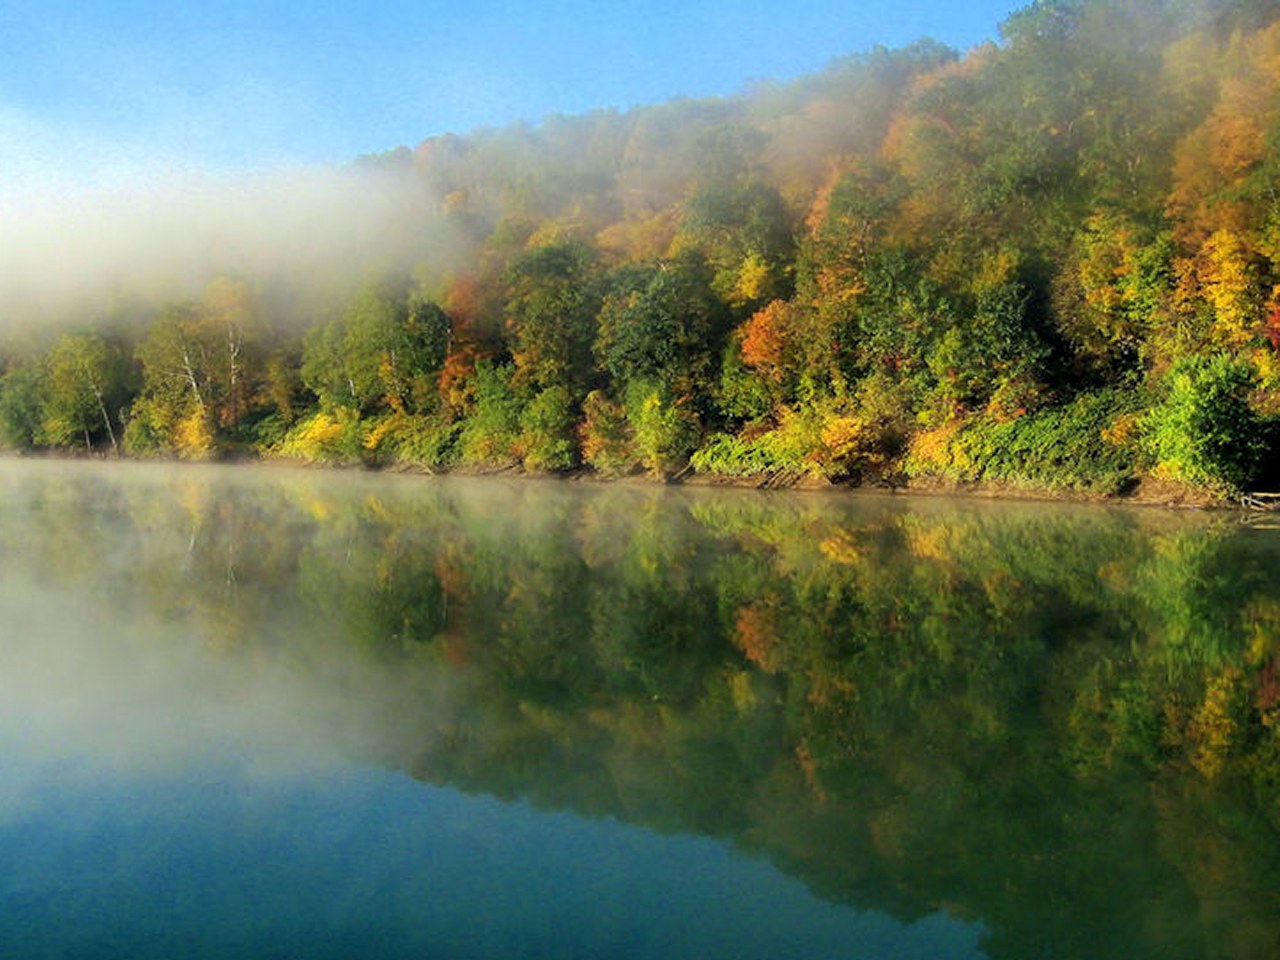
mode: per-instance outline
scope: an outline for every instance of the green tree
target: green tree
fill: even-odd
[[[634,449],[642,465],[656,476],[663,476],[684,463],[697,444],[700,433],[700,424],[686,397],[676,395],[669,386],[658,381],[641,381],[633,381],[627,388],[625,408],[628,421],[633,431]]]
[[[696,249],[702,252],[712,270],[711,285],[716,294],[727,303],[746,312],[757,309],[772,300],[790,296],[795,250],[785,204],[777,190],[757,177],[743,176],[731,180],[715,181],[701,187],[687,203],[681,232],[676,241],[680,248]]]
[[[247,282],[223,277],[212,281],[205,291],[198,310],[197,335],[203,343],[203,351],[209,367],[209,382],[215,422],[220,426],[235,430],[258,388],[263,374],[262,342],[264,334],[264,323],[258,299]]]
[[[601,365],[618,382],[625,385],[642,379],[681,380],[706,386],[713,369],[726,328],[727,314],[711,288],[711,273],[700,256],[689,254],[650,265],[625,267],[613,274],[600,314],[600,328],[594,351]]]
[[[1258,415],[1249,406],[1248,395],[1255,378],[1248,366],[1222,353],[1209,357],[1186,358],[1174,366],[1163,379],[1164,396],[1149,412],[1143,421],[1144,445],[1155,462],[1157,470],[1185,483],[1231,493],[1243,489],[1256,473],[1267,449]]]
[[[142,367],[143,384],[140,398],[134,403],[126,435],[132,450],[151,452],[174,450],[186,456],[205,457],[215,449],[214,430],[218,384],[210,351],[222,348],[210,342],[197,310],[190,306],[173,306],[161,313],[151,325],[137,350],[137,357]]]
[[[434,302],[418,294],[409,294],[394,280],[367,284],[348,305],[342,316],[308,332],[304,344],[301,373],[303,382],[328,410],[346,407],[368,414],[380,408],[424,413],[435,406],[436,392],[432,377],[443,365],[451,340],[451,327],[448,315]]]
[[[98,335],[67,335],[58,338],[45,361],[47,379],[42,397],[40,435],[45,443],[67,447],[82,437],[87,450],[92,449],[94,433],[105,433],[114,454],[119,452],[116,428],[108,408],[121,400],[124,382],[123,361],[119,351]]]
[[[0,438],[7,447],[21,450],[28,449],[34,445],[40,433],[41,419],[41,399],[46,380],[40,367],[33,363],[23,363],[9,369],[0,379]]]
[[[506,315],[517,369],[522,377],[541,388],[562,385],[576,392],[584,390],[592,374],[591,346],[595,338],[595,322],[600,303],[594,251],[580,241],[565,241],[528,251],[513,262],[506,274]]]
[[[460,451],[463,462],[477,466],[504,467],[518,463],[521,437],[521,418],[524,402],[513,385],[515,372],[509,364],[497,365],[483,361],[478,364],[472,379],[472,404],[468,410],[459,438]]]
[[[574,430],[575,420],[572,399],[567,388],[563,386],[555,386],[546,389],[534,396],[520,414],[521,440],[525,466],[533,470],[548,471],[561,471],[569,469],[575,465],[577,458]]]

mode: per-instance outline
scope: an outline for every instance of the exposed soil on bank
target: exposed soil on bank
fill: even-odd
[[[737,477],[696,473],[688,469],[663,477],[642,473],[609,476],[585,469],[552,474],[529,471],[518,465],[490,466],[455,466],[443,471],[412,464],[369,465],[259,456],[250,452],[235,451],[209,462],[249,466],[268,466],[310,470],[358,471],[435,476],[494,476],[571,482],[682,485],[704,488],[727,487],[742,489],[839,492],[844,491],[870,492],[892,496],[941,496],[1034,501],[1148,505],[1176,509],[1243,509],[1238,500],[1213,495],[1155,477],[1140,477],[1129,491],[1112,495],[1058,488],[982,483],[959,483],[938,478],[880,479],[864,482],[853,480],[832,481],[808,475]],[[186,463],[190,461],[163,458],[156,461],[102,454],[60,450],[29,452],[4,451],[0,454],[17,458],[66,461]]]
[[[805,474],[782,477],[775,475],[743,477],[696,473],[688,469],[663,477],[642,473],[606,476],[588,468],[553,474],[529,471],[519,465],[493,466],[456,466],[442,471],[409,464],[392,464],[384,466],[320,463],[272,458],[246,458],[245,462],[313,469],[356,469],[403,474],[503,477],[605,484],[611,483],[840,493],[855,491],[894,496],[966,497],[1031,501],[1145,505],[1175,509],[1243,509],[1236,500],[1216,496],[1158,478],[1142,476],[1126,493],[1115,495],[1057,488],[985,483],[958,483],[937,478],[915,478],[910,480],[834,481]]]

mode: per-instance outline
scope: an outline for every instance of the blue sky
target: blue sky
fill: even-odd
[[[819,69],[833,57],[882,45],[899,46],[926,34],[963,49],[996,36],[998,22],[1021,4],[1009,0],[896,0],[764,2],[741,0],[639,0],[629,3],[583,0],[355,3],[348,0],[232,0],[201,5],[149,0],[0,0],[0,190],[46,184],[102,183],[159,170],[226,171],[341,161],[441,134],[602,107],[625,107],[669,98],[733,93],[758,79],[785,79]]]

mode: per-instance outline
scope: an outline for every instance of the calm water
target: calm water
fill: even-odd
[[[1280,954],[1280,531],[1247,526],[1232,516],[1102,508],[214,468],[0,462],[0,957],[1272,958]]]

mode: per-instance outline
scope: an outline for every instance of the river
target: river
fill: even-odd
[[[0,957],[47,957],[1190,958],[1275,957],[1280,945],[1280,534],[1234,515],[1117,507],[225,467],[6,460],[0,470]]]

